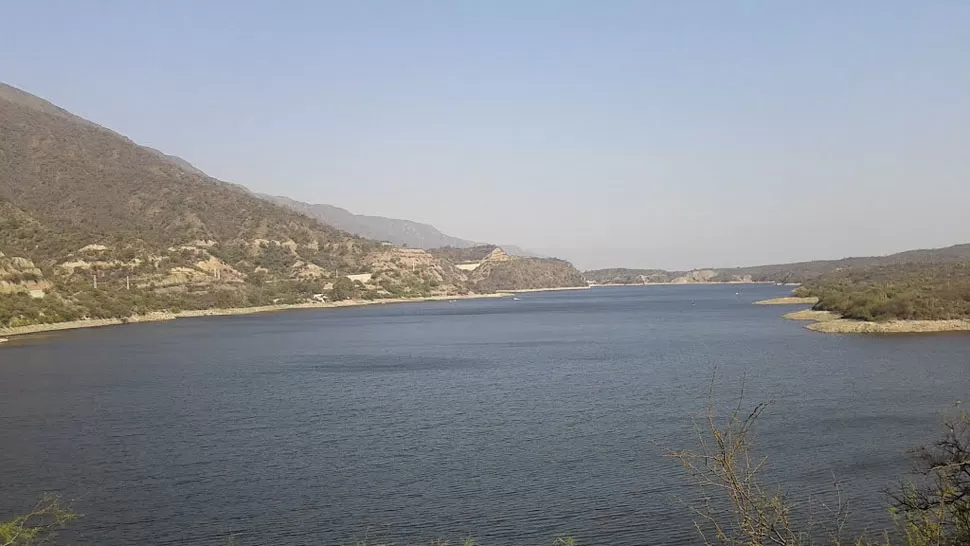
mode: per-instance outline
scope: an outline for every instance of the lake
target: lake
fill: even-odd
[[[669,451],[694,447],[693,420],[703,414],[715,370],[715,399],[726,401],[738,394],[743,377],[745,405],[773,401],[755,430],[758,453],[768,456],[768,475],[797,497],[831,495],[837,479],[849,499],[852,529],[885,527],[888,521],[883,493],[910,468],[905,451],[937,438],[943,414],[970,397],[970,334],[863,336],[817,334],[779,317],[797,307],[753,306],[752,301],[786,294],[790,289],[771,285],[613,287],[526,294],[513,298],[435,302],[194,319],[65,332],[12,339],[0,351],[0,517],[22,511],[44,491],[61,492],[83,516],[61,536],[66,543],[108,546],[139,544],[226,544],[231,533],[240,545],[354,544],[357,540],[425,543],[436,537],[476,537],[482,545],[549,545],[556,534],[572,534],[583,544],[637,545],[699,543],[682,500],[697,494]]]

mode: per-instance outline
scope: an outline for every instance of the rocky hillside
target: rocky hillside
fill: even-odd
[[[260,197],[299,212],[350,233],[371,239],[390,242],[395,245],[426,249],[449,246],[454,247],[467,247],[476,246],[474,242],[446,235],[432,225],[407,220],[355,214],[345,209],[327,204],[311,204],[298,201],[285,197],[256,194]]]
[[[440,259],[453,264],[474,263],[481,262],[491,257],[494,260],[504,260],[510,257],[504,250],[497,246],[493,245],[478,245],[472,247],[462,248],[447,246],[449,247],[435,248],[429,250],[430,253]]]
[[[469,282],[475,290],[485,292],[504,290],[517,290],[570,287],[584,287],[588,285],[582,274],[568,262],[552,258],[537,258],[513,256],[495,245],[481,245],[469,248],[449,248],[433,249],[429,252],[444,262],[460,268],[467,273]]]
[[[389,242],[395,245],[425,249],[434,249],[446,247],[463,248],[482,246],[478,243],[448,235],[431,225],[414,221],[376,216],[356,214],[340,207],[327,204],[313,204],[297,201],[289,198],[256,193],[255,195],[279,205],[284,206],[350,233],[375,240]],[[510,255],[526,257],[540,257],[533,253],[515,245],[503,245],[502,249]]]
[[[89,318],[120,318],[149,312],[296,303],[326,299],[408,297],[457,294],[501,288],[558,286],[579,281],[569,264],[519,262],[513,274],[498,266],[499,256],[477,273],[425,250],[403,248],[351,234],[298,211],[292,202],[283,207],[253,194],[241,186],[211,178],[182,159],[149,148],[18,89],[0,83],[0,327]],[[438,241],[467,243],[446,236]]]
[[[354,274],[381,273],[380,282],[357,282],[354,294],[363,297],[462,293],[468,290],[463,272],[441,264],[427,253],[419,258],[398,256],[394,247],[350,234],[284,207],[267,202],[238,187],[211,178],[181,160],[144,146],[22,91],[0,84],[0,244],[3,291],[0,307],[19,311],[0,316],[0,324],[40,322],[81,318],[103,318],[157,310],[299,302],[330,291],[336,281]],[[32,290],[23,282],[36,282],[43,282],[44,291]]]

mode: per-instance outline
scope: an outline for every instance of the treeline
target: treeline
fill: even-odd
[[[970,319],[970,262],[946,264],[928,264],[916,263],[845,270],[824,276],[807,283],[796,290],[797,295],[819,297],[815,309],[835,312],[846,318],[869,321]]]

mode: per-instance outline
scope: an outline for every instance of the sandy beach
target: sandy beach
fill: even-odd
[[[402,298],[371,300],[348,300],[336,302],[291,304],[287,305],[274,305],[239,308],[222,308],[182,311],[177,313],[157,312],[120,319],[91,319],[48,324],[41,324],[9,328],[0,328],[0,342],[8,340],[3,336],[13,336],[55,331],[148,322],[153,322],[198,317],[243,315],[268,312],[274,312],[298,309],[325,309],[374,305],[458,300],[508,297],[512,293],[497,293],[491,294],[450,295],[415,298]]]

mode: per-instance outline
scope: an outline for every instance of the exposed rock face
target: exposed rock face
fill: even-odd
[[[677,284],[710,282],[717,276],[717,272],[713,270],[697,270],[691,271],[680,277],[674,279],[670,282]]]
[[[50,286],[44,279],[42,272],[31,260],[21,257],[9,257],[0,252],[0,294],[21,293],[29,293],[44,290]]]
[[[482,261],[484,263],[497,263],[509,261],[513,258],[502,249],[497,247],[489,253]]]

